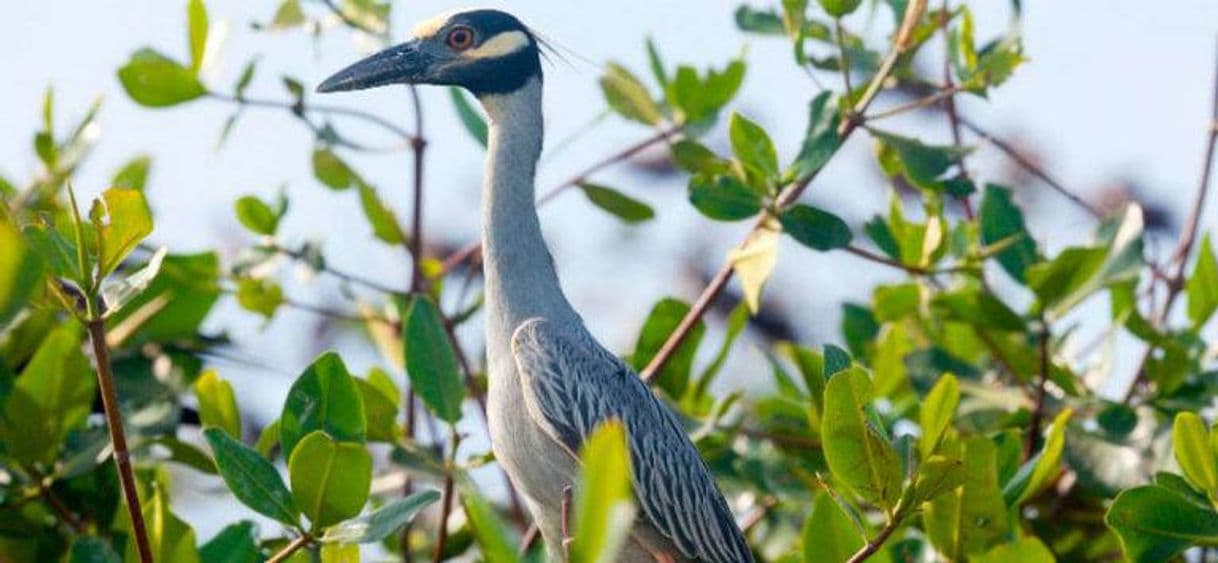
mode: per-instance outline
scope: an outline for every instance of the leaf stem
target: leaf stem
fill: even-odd
[[[889,519],[887,523],[875,537],[870,540],[852,556],[847,561],[847,563],[861,563],[877,552],[887,540],[899,527],[903,517],[898,515]]]
[[[281,563],[291,556],[297,551],[312,541],[312,537],[307,533],[303,533],[290,543],[282,550],[267,560],[267,563]]]
[[[433,562],[440,563],[443,559],[448,537],[448,521],[452,510],[454,491],[454,476],[456,455],[460,440],[455,424],[450,424],[450,444],[451,448],[445,469],[445,475],[443,485],[443,497],[437,539],[433,554]]]
[[[1035,452],[1040,438],[1042,421],[1044,416],[1046,392],[1046,384],[1049,378],[1051,369],[1050,348],[1051,333],[1047,319],[1042,314],[1040,318],[1041,326],[1038,335],[1039,373],[1033,397],[1033,410],[1024,449],[1024,461],[1030,459]]]
[[[148,540],[146,526],[140,504],[118,401],[114,378],[112,374],[108,347],[106,343],[105,322],[99,318],[92,318],[87,323],[88,332],[94,355],[99,386],[107,425],[113,448],[113,454],[125,503],[130,517],[133,537],[141,563],[153,563],[152,554]]]

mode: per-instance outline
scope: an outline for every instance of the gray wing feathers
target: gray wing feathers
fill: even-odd
[[[575,453],[586,435],[604,420],[619,419],[626,425],[634,472],[634,489],[643,513],[656,530],[672,541],[687,558],[717,563],[748,563],[753,559],[730,511],[701,458],[674,414],[665,407],[626,364],[602,348],[580,326],[568,331],[543,319],[531,319],[520,326],[513,335],[512,347],[522,378],[527,410],[545,430]]]

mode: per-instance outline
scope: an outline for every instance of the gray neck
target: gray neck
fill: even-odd
[[[482,96],[481,101],[490,119],[488,154],[483,189],[483,246],[488,340],[487,344],[492,356],[498,351],[506,352],[513,330],[522,322],[534,317],[543,317],[556,323],[578,319],[561,290],[551,257],[543,239],[535,205],[535,173],[543,142],[542,87],[540,80],[532,78],[520,89],[508,94]]]

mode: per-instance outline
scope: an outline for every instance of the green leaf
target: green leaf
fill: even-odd
[[[901,492],[901,464],[895,451],[878,429],[874,427],[866,410],[872,399],[872,385],[868,374],[856,366],[830,378],[825,390],[825,410],[821,422],[824,456],[835,479],[844,484],[862,499],[890,510],[894,506]]]
[[[361,181],[356,173],[340,158],[330,149],[323,147],[317,147],[312,154],[312,165],[315,178],[324,185],[334,190],[346,190]]]
[[[337,441],[318,429],[304,437],[291,452],[288,463],[292,492],[298,510],[308,518],[314,532],[357,515],[362,509],[370,492],[372,472],[372,457],[362,443]]]
[[[848,561],[853,554],[863,547],[865,542],[858,528],[850,517],[827,492],[817,495],[813,503],[811,513],[805,521],[801,535],[803,559],[804,563],[842,563]]]
[[[832,105],[833,93],[828,90],[817,95],[810,103],[808,124],[802,146],[799,153],[790,168],[789,173],[797,181],[801,181],[816,173],[826,165],[841,145],[841,139],[837,132],[839,123],[836,107]]]
[[[228,381],[221,379],[214,370],[206,370],[195,382],[193,387],[198,401],[200,419],[205,426],[212,426],[220,428],[232,436],[241,436],[241,422],[240,415],[232,388]]]
[[[280,443],[285,459],[290,459],[295,446],[307,435],[318,430],[324,431],[336,440],[363,443],[366,433],[364,406],[354,379],[338,355],[332,352],[326,352],[319,356],[301,375],[289,390],[280,419]]]
[[[95,393],[95,380],[87,361],[81,352],[81,338],[74,324],[63,324],[47,334],[4,398],[0,436],[3,436],[7,456],[27,465],[51,463],[57,456],[69,432],[84,425],[89,414]]]
[[[1218,497],[1218,454],[1213,450],[1211,433],[1198,415],[1190,412],[1181,412],[1176,417],[1173,425],[1172,440],[1175,458],[1189,481],[1212,496]]]
[[[445,328],[442,315],[438,307],[430,297],[425,295],[412,296],[405,315],[404,334],[405,365],[412,385],[417,394],[435,415],[448,423],[454,423],[462,417],[461,407],[466,391],[458,366],[455,354]]]
[[[238,281],[236,297],[241,307],[251,312],[257,313],[268,319],[272,318],[279,307],[283,304],[284,300],[282,289],[273,279],[261,279],[243,278]]]
[[[670,148],[674,162],[681,168],[689,173],[708,177],[729,172],[731,168],[730,162],[721,158],[708,148],[695,140],[683,139],[672,144]]]
[[[884,322],[900,320],[915,315],[921,307],[923,291],[920,285],[916,283],[901,283],[903,284],[876,286],[873,297],[873,307],[876,312],[876,318]]]
[[[237,218],[241,224],[254,233],[268,236],[275,235],[280,217],[266,203],[254,196],[243,196],[235,201],[234,205]]]
[[[67,563],[121,563],[122,559],[105,539],[99,537],[82,535],[74,537],[69,551]]]
[[[155,51],[146,48],[135,52],[127,63],[118,72],[118,77],[127,94],[137,103],[149,107],[168,107],[198,99],[207,93],[206,89],[199,81],[191,69]]]
[[[875,138],[882,143],[881,152],[885,146],[893,150],[900,162],[900,169],[910,183],[920,188],[936,192],[943,192],[949,189],[944,176],[950,167],[959,159],[968,153],[968,149],[956,146],[940,146],[926,145],[917,139],[904,137],[877,131]]]
[[[1027,268],[1038,261],[1037,245],[1026,228],[1022,211],[1013,203],[1010,189],[995,185],[989,183],[984,192],[980,207],[981,240],[983,244],[990,246],[1015,236],[1015,242],[996,255],[996,259],[1007,273],[1018,282],[1024,283]]]
[[[166,256],[156,277],[145,289],[129,301],[124,308],[108,317],[109,325],[130,331],[134,323],[134,331],[124,342],[128,345],[137,345],[151,341],[165,341],[195,338],[200,325],[218,300],[220,295],[219,277],[220,269],[218,256],[213,252]]]
[[[90,213],[90,219],[98,231],[98,236],[104,243],[98,259],[99,278],[103,278],[113,272],[136,246],[153,231],[152,216],[142,192],[130,189],[112,188],[102,193],[101,198],[94,200]]]
[[[709,218],[722,221],[737,221],[755,216],[761,209],[761,198],[741,181],[730,175],[721,175],[710,177],[695,175],[691,180],[689,186],[689,200],[701,213]]]
[[[637,371],[641,371],[659,351],[663,344],[675,330],[690,309],[689,304],[674,298],[664,298],[653,306],[640,332],[630,359],[631,366]],[[694,358],[705,331],[705,324],[699,320],[686,338],[669,359],[662,370],[655,377],[655,385],[673,398],[682,397],[687,389]]]
[[[657,82],[663,88],[667,88],[669,81],[665,65],[662,59],[657,46],[651,37],[646,38],[646,47],[650,69]]]
[[[196,76],[203,66],[209,30],[208,15],[203,0],[190,0],[188,7],[189,44],[191,55],[191,70]]]
[[[146,186],[151,166],[151,158],[145,154],[132,159],[116,172],[109,184],[113,187],[138,190],[143,191]]]
[[[958,488],[966,481],[963,460],[939,455],[929,455],[918,467],[913,493],[914,502],[921,503],[930,501],[943,494]]]
[[[627,119],[649,125],[656,125],[662,121],[663,115],[645,86],[626,68],[616,63],[611,62],[606,65],[605,73],[600,80],[600,85],[605,98],[611,109],[623,117]]]
[[[319,549],[320,563],[360,563],[361,559],[359,546],[354,544],[338,543],[323,543]],[[298,555],[303,552],[297,552]]]
[[[828,14],[836,18],[848,15],[857,9],[861,4],[861,0],[819,0],[819,2]]]
[[[522,561],[515,546],[511,544],[505,527],[494,511],[474,485],[470,484],[462,488],[463,494],[460,496],[478,544],[481,549],[481,555],[487,563],[518,563]]]
[[[168,495],[159,481],[154,487],[151,501],[143,505],[143,517],[148,526],[148,540],[154,561],[171,561],[177,563],[200,563],[193,529],[170,510]],[[130,561],[138,560],[137,552],[133,541],[128,541],[125,560]]]
[[[919,441],[919,450],[923,458],[929,458],[936,448],[940,440],[953,421],[960,398],[959,384],[956,378],[951,374],[944,374],[927,395],[919,408],[919,421],[922,431]]]
[[[783,230],[803,245],[818,251],[827,251],[846,247],[850,244],[853,235],[850,229],[840,217],[807,204],[796,204],[783,211],[779,217]]]
[[[271,26],[272,29],[287,29],[303,25],[307,20],[304,14],[299,0],[284,0],[277,9],[272,19]]]
[[[462,89],[451,86],[448,90],[453,105],[462,124],[471,137],[483,147],[487,147],[488,141],[488,127],[484,118],[469,100]]]
[[[1008,516],[998,482],[995,444],[988,437],[978,435],[970,437],[953,448],[963,450],[964,470],[964,484],[951,493],[938,495],[925,506],[924,519],[927,534],[938,551],[951,560],[961,560],[965,557],[983,553],[1003,539],[1009,531]]]
[[[771,35],[783,35],[787,33],[782,19],[772,11],[765,11],[746,5],[740,5],[733,15],[737,26],[741,31]]]
[[[617,421],[609,421],[601,424],[591,432],[581,448],[582,471],[574,506],[574,536],[570,547],[571,563],[613,563],[627,540],[636,511],[633,500],[630,459],[625,426]]]
[[[0,219],[0,247],[6,250],[0,254],[0,327],[4,327],[26,304],[28,299],[39,283],[42,275],[43,263],[39,256],[37,248],[31,248],[17,230],[6,221]]]
[[[1046,487],[1061,470],[1061,464],[1065,441],[1066,426],[1073,414],[1073,409],[1067,408],[1058,414],[1049,430],[1049,434],[1041,451],[1027,461],[1003,488],[1004,501],[1009,505],[1016,506],[1029,500]]]
[[[1110,437],[1119,440],[1129,435],[1136,427],[1138,423],[1138,415],[1134,409],[1121,403],[1110,403],[1096,415],[1096,422]]]
[[[1154,563],[1171,560],[1187,548],[1195,545],[1218,546],[1218,514],[1211,508],[1199,506],[1170,489],[1154,485],[1149,485],[1126,490],[1116,497],[1105,517],[1105,523],[1119,536],[1125,556],[1134,563]]]
[[[730,122],[730,138],[734,154],[744,165],[757,171],[768,179],[774,179],[778,174],[778,157],[772,141],[764,129],[759,125],[738,113],[733,113]]]
[[[733,249],[729,252],[728,259],[732,266],[741,285],[746,303],[750,311],[755,314],[760,310],[761,291],[777,263],[779,233],[769,229],[762,229],[747,240],[743,246]]]
[[[359,186],[359,191],[361,203],[365,216],[372,227],[374,236],[384,242],[391,245],[401,244],[406,241],[406,236],[394,213],[380,197],[372,187],[361,182]]]
[[[329,527],[322,538],[322,542],[369,543],[378,542],[394,533],[411,521],[423,510],[442,498],[438,490],[425,490],[391,502],[365,515]]]
[[[982,554],[971,559],[974,563],[1056,563],[1056,559],[1051,551],[1036,536],[1027,536],[1018,539],[1011,543],[1002,544]]]
[[[1192,321],[1193,327],[1198,329],[1204,325],[1218,308],[1218,259],[1216,259],[1210,235],[1207,233],[1202,240],[1193,271],[1186,284],[1188,303],[1188,317]]]
[[[200,560],[209,563],[260,563],[262,559],[257,543],[257,528],[253,522],[247,520],[226,526],[211,539],[200,547],[199,552]]]
[[[620,192],[611,188],[600,185],[585,182],[578,185],[591,203],[617,217],[627,223],[634,224],[654,219],[655,214],[651,207]]]
[[[298,512],[293,505],[293,498],[273,465],[254,450],[234,439],[219,428],[207,428],[203,432],[212,449],[217,468],[228,487],[239,501],[259,513],[290,526],[298,526]]]
[[[364,406],[366,425],[366,437],[367,441],[393,442],[398,436],[399,428],[395,420],[398,410],[398,401],[394,398],[386,395],[383,391],[368,381],[356,378],[355,381],[360,392]]]
[[[1100,289],[1137,279],[1143,268],[1143,220],[1141,208],[1131,204],[1123,212],[1103,222],[1097,231],[1095,246],[1067,249],[1050,262],[1037,264],[1027,271],[1027,281],[1037,296],[1041,307],[1053,318],[1058,318]]]
[[[734,97],[742,84],[745,73],[745,66],[742,60],[734,60],[722,70],[710,69],[702,77],[693,67],[681,65],[668,85],[665,94],[670,104],[679,111],[679,122],[683,124],[695,124],[712,120],[720,109]]]

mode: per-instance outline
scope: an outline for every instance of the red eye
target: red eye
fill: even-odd
[[[449,33],[446,40],[447,45],[454,50],[459,51],[463,51],[473,46],[475,36],[474,32],[471,28],[464,26],[459,26],[452,29]]]

